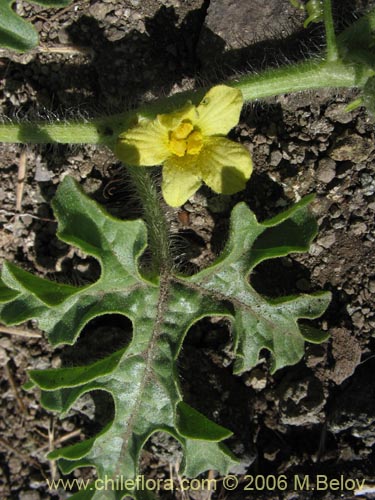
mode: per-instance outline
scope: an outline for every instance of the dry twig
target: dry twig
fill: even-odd
[[[40,333],[31,331],[29,330],[20,329],[12,327],[7,327],[3,325],[0,325],[0,332],[12,335],[18,336],[22,336],[32,338],[42,338],[42,336]]]
[[[23,414],[26,414],[27,412],[26,408],[19,394],[18,389],[8,363],[5,364],[5,369],[8,380],[18,405],[20,409]]]
[[[51,416],[50,421],[50,423],[48,431],[48,446],[49,452],[51,452],[55,449],[54,436],[54,423],[53,416]],[[54,460],[49,460],[50,466],[51,477],[52,481],[54,481],[56,477],[57,473],[56,461]]]
[[[56,224],[56,220],[54,219],[44,218],[36,216],[30,213],[18,213],[9,211],[2,209],[0,210],[0,214],[4,214],[3,215],[15,217],[15,216],[20,217],[26,217],[26,216],[31,218],[47,222],[55,222]]]
[[[68,54],[72,55],[79,54],[86,55],[92,57],[94,54],[94,50],[90,47],[79,46],[73,45],[68,45],[64,44],[60,45],[49,46],[41,45],[35,50],[39,53],[47,53]]]
[[[56,448],[56,445],[64,443],[64,442],[69,440],[80,435],[81,433],[81,429],[77,429],[53,441]],[[33,452],[33,453],[37,453],[44,450],[44,449],[49,448],[49,444],[40,447]]]
[[[205,499],[203,500],[211,500],[212,494],[215,489],[212,489],[211,486],[211,482],[214,481],[215,477],[214,471],[209,469],[207,478],[208,480],[207,484],[209,485],[209,489],[208,487],[207,492]]]
[[[26,151],[27,150],[23,149],[20,155],[18,169],[18,176],[16,192],[16,212],[20,211],[22,206],[22,201],[24,189],[25,180],[27,164],[27,156]]]

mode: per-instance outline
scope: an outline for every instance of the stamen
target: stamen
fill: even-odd
[[[172,133],[171,136],[169,143],[169,150],[174,154],[180,157],[184,156],[186,152],[187,146],[187,141],[184,139],[177,139]]]
[[[197,131],[193,131],[188,137],[187,142],[187,154],[194,155],[194,154],[198,154],[202,148],[203,144],[203,137],[201,133]]]
[[[170,137],[168,146],[170,151],[177,156],[181,157],[187,154],[193,155],[199,153],[203,145],[203,138],[201,133],[194,129],[192,123],[188,121],[184,121],[179,124],[174,130],[169,133],[169,137]]]
[[[177,139],[186,139],[193,130],[193,125],[189,122],[183,122],[173,131],[172,136],[173,136]]]

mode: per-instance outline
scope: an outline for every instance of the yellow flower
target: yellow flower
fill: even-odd
[[[180,206],[197,191],[203,181],[216,193],[232,194],[243,189],[252,172],[252,163],[249,153],[243,146],[224,137],[238,122],[243,102],[241,91],[224,85],[212,87],[197,107],[189,102],[181,109],[168,114],[160,114],[153,120],[141,117],[136,125],[120,135],[115,150],[116,154],[124,163],[134,166],[151,166],[163,164],[162,193],[169,206]]]

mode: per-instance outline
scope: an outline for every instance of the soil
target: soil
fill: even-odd
[[[302,362],[270,375],[268,352],[262,352],[258,366],[240,377],[232,376],[231,327],[224,319],[205,319],[194,326],[187,336],[179,360],[179,372],[186,401],[212,419],[235,432],[227,444],[242,462],[234,472],[242,484],[234,491],[225,491],[221,485],[210,497],[207,492],[159,493],[165,499],[345,499],[358,498],[354,491],[324,487],[318,491],[294,491],[293,478],[309,476],[313,484],[317,474],[335,478],[363,480],[370,491],[375,481],[374,456],[375,431],[374,324],[375,263],[374,258],[375,161],[374,120],[363,108],[347,113],[344,106],[357,97],[356,91],[323,90],[276,98],[247,106],[231,138],[241,141],[253,155],[255,170],[246,190],[232,197],[219,196],[204,187],[180,209],[167,211],[171,227],[179,242],[179,265],[190,270],[199,269],[213,260],[223,246],[231,207],[244,200],[261,220],[274,215],[306,194],[317,193],[312,207],[319,224],[319,233],[309,252],[260,264],[251,279],[256,289],[269,297],[322,290],[332,291],[332,304],[315,325],[331,333],[328,341],[320,345],[307,344]],[[248,66],[243,57],[251,56],[251,66],[275,64],[280,55],[270,34],[280,34],[276,10],[268,21],[267,37],[259,41],[264,51],[243,52],[244,46],[227,47],[223,30],[233,31],[223,0],[123,0],[81,0],[64,9],[50,9],[19,1],[16,10],[38,28],[43,49],[20,56],[3,50],[0,54],[0,115],[16,119],[81,117],[121,110],[144,101],[222,79],[224,73],[243,72]],[[59,241],[50,202],[62,177],[73,175],[91,195],[117,217],[137,216],[124,170],[109,151],[91,146],[30,146],[0,145],[1,164],[0,256],[42,276],[76,284],[94,280],[98,275],[97,263]],[[104,317],[87,326],[78,347],[53,350],[44,338],[31,338],[0,333],[2,405],[0,427],[0,497],[28,500],[69,497],[65,491],[48,492],[46,478],[59,477],[55,464],[46,460],[46,453],[62,439],[68,444],[95,433],[108,416],[108,403],[95,394],[83,398],[63,420],[39,407],[38,394],[21,389],[30,368],[58,367],[68,358],[78,362],[101,353],[104,330],[107,350],[116,349],[120,338],[131,330],[130,322],[120,316]],[[142,457],[142,472],[148,477],[168,478],[182,457],[176,441],[160,433],[151,438]],[[316,24],[303,33],[298,12],[282,45],[290,59],[304,51],[312,54],[322,42],[322,32]],[[245,475],[287,477],[288,487],[285,491],[257,486],[259,491],[244,488],[252,480]],[[360,0],[334,4],[339,25],[374,3]],[[19,164],[27,160],[21,207],[16,208]],[[213,12],[220,5],[220,34],[214,32]],[[260,32],[261,3],[257,1],[254,31]],[[90,477],[92,471],[81,468],[70,477]],[[31,321],[22,328],[38,333],[37,326]],[[214,50],[221,66],[211,67]],[[89,329],[91,346],[83,341]],[[375,494],[370,492],[359,498],[372,498]],[[297,51],[296,39],[304,40]],[[235,63],[228,64],[228,53]]]

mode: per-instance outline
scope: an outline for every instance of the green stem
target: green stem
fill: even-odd
[[[334,62],[338,60],[339,58],[335,32],[332,14],[332,9],[331,0],[323,0],[323,16],[326,34],[327,54],[327,61]]]
[[[170,250],[168,225],[161,204],[159,195],[148,168],[127,167],[127,171],[130,175],[131,179],[143,208],[144,213],[143,218],[147,226],[148,232],[148,247],[150,250],[152,258],[152,274],[162,276],[168,273],[172,267],[172,260]]]
[[[137,112],[151,118],[161,112],[167,112],[180,106],[189,99],[197,104],[204,94],[204,88],[199,91],[184,93],[146,105],[135,111],[83,122],[41,123],[6,123],[0,124],[0,141],[14,143],[52,143],[89,144],[105,145],[113,149],[117,136],[131,125]],[[268,70],[262,73],[243,77],[236,81],[230,81],[225,84],[238,88],[242,91],[245,102],[304,90],[323,88],[354,87],[363,85],[369,75],[367,71],[359,72],[357,66],[339,61],[330,62],[314,60],[279,68]]]
[[[307,61],[296,65],[283,67],[269,70],[257,75],[250,75],[230,85],[240,88],[246,101],[251,101],[279,95],[313,89],[323,88],[352,87],[360,86],[365,80],[359,79],[357,68],[353,65],[345,64],[341,62],[331,63],[324,61]]]
[[[68,121],[52,123],[44,122],[6,122],[0,124],[0,142],[13,143],[46,144],[50,143],[71,144],[89,144],[106,145],[111,146],[114,142],[113,129],[124,130],[129,127],[130,121],[134,113],[126,113],[119,115],[114,115],[110,117],[81,122],[77,121]]]

